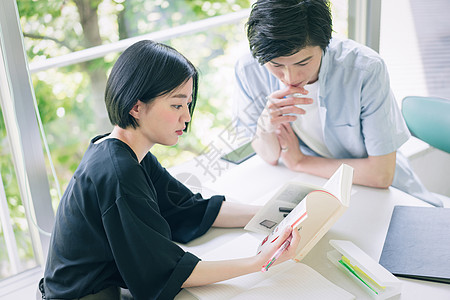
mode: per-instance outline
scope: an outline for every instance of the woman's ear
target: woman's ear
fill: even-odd
[[[129,113],[132,116],[137,120],[139,119],[139,113],[142,108],[142,104],[143,104],[139,99],[134,106],[132,108]]]

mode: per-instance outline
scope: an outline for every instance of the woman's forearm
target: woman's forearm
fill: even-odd
[[[259,210],[262,206],[250,205],[224,201],[218,215],[212,226],[217,227],[229,227],[227,228],[236,227],[244,227]]]
[[[236,277],[255,272],[261,269],[255,258],[244,258],[240,259],[217,261],[200,261],[197,265],[189,278],[184,283],[182,287],[188,287],[205,285],[225,280]]]

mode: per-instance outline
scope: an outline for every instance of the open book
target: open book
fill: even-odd
[[[322,299],[345,300],[356,299],[353,295],[336,285],[324,277],[319,273],[310,267],[302,263],[296,263],[288,261],[270,268],[270,272],[256,272],[220,282],[203,286],[184,288],[198,299],[208,299],[221,300],[240,299],[244,300],[261,299],[280,299],[287,300],[294,299],[311,300]],[[250,233],[246,233],[222,245],[211,252],[202,256],[202,260],[208,260],[229,259],[246,257],[254,255],[254,251],[259,243],[259,239]]]
[[[346,210],[349,205],[353,176],[353,168],[343,163],[323,187],[321,187],[299,182],[288,182],[280,189],[252,219],[244,229],[265,234],[269,234],[261,243],[257,251],[268,240],[272,241],[283,231],[285,227],[290,226],[300,231],[301,239],[294,259],[298,261],[302,260],[306,255],[325,234]]]

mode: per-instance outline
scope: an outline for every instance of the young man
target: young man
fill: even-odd
[[[406,159],[397,150],[410,136],[392,93],[385,63],[376,52],[353,41],[331,38],[332,22],[329,2],[325,0],[289,0],[281,1],[259,0],[253,6],[247,25],[247,32],[251,52],[238,60],[235,71],[237,84],[234,109],[236,125],[239,129],[244,129],[254,136],[252,144],[256,152],[268,163],[276,164],[280,158],[289,169],[329,178],[342,162],[351,165],[355,170],[354,183],[373,187],[386,188],[391,185],[434,205],[441,206],[441,201],[425,189],[411,169]]]

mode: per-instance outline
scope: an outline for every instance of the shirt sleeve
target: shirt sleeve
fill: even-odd
[[[384,62],[380,59],[373,61],[368,67],[366,80],[363,81],[361,95],[361,124],[368,155],[384,155],[397,150],[410,136],[405,123],[390,87],[388,73]]]
[[[235,126],[239,131],[243,131],[248,136],[253,136],[256,132],[256,127],[258,119],[262,112],[267,102],[266,97],[276,90],[277,83],[274,77],[252,57],[249,52],[238,60],[235,66],[235,76],[233,96],[233,122]]]
[[[166,222],[160,215],[157,209],[148,199],[131,197],[118,199],[102,216],[105,230],[117,268],[135,299],[173,299],[179,291],[185,280],[189,277],[199,260],[196,256],[184,251],[177,245],[170,240],[170,233]]]
[[[194,194],[182,183],[173,177],[159,164],[154,156],[149,154],[146,163],[146,167],[149,173],[156,191],[158,204],[161,214],[170,226],[172,239],[177,242],[186,243],[202,235],[207,232],[214,222],[220,210],[222,203],[225,199],[225,196],[214,196],[209,199],[204,199],[200,193]]]

